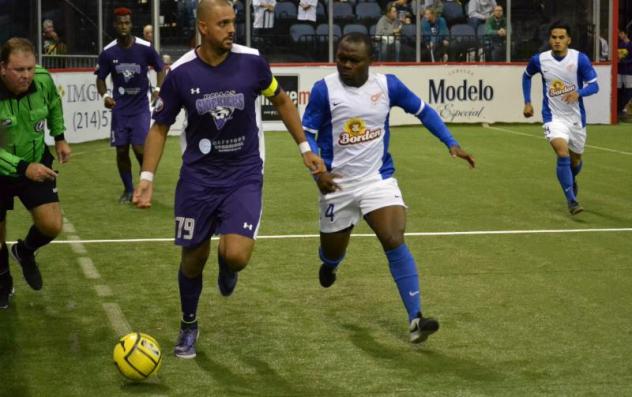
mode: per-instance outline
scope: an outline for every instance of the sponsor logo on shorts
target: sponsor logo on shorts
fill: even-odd
[[[347,145],[363,143],[380,138],[382,134],[382,128],[368,129],[364,120],[360,118],[351,118],[345,122],[343,127],[344,131],[340,134],[338,142],[341,145]]]
[[[246,229],[252,231],[253,227],[253,224],[249,224],[246,222],[244,222],[243,227],[243,229]]]

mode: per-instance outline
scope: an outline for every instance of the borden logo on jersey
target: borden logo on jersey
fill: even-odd
[[[549,90],[549,96],[552,97],[559,96],[571,92],[575,91],[576,88],[574,84],[568,84],[560,80],[552,80]]]
[[[361,143],[373,140],[379,138],[382,133],[382,129],[378,128],[371,130],[366,127],[366,123],[361,118],[351,118],[345,122],[343,129],[345,130],[340,135],[338,144],[345,145]]]

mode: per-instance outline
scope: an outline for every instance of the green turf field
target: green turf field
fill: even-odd
[[[456,138],[477,158],[477,170],[469,170],[463,161],[449,158],[444,147],[430,134],[418,128],[394,128],[391,143],[399,182],[409,208],[408,233],[437,233],[406,237],[419,265],[425,314],[439,318],[442,329],[421,347],[408,344],[406,315],[377,239],[365,236],[354,237],[334,287],[325,291],[318,283],[317,235],[317,191],[287,133],[268,133],[264,215],[255,252],[232,297],[222,298],[215,287],[217,271],[215,244],[205,274],[205,286],[199,310],[201,332],[196,360],[177,360],[171,353],[178,329],[179,305],[176,276],[179,251],[170,241],[133,242],[128,239],[164,239],[173,237],[172,196],[180,162],[178,139],[170,138],[157,177],[153,208],[143,211],[116,203],[121,191],[112,151],[104,141],[73,145],[74,159],[60,169],[59,188],[67,225],[58,241],[111,239],[116,241],[52,244],[39,253],[45,288],[38,293],[29,289],[14,262],[12,268],[17,291],[9,309],[0,312],[0,396],[338,396],[391,395],[404,396],[629,395],[632,391],[632,142],[631,126],[590,126],[579,198],[586,211],[571,218],[555,176],[555,158],[537,125],[500,125],[492,127],[451,126]],[[128,326],[156,337],[166,355],[158,377],[144,384],[128,384],[118,374],[110,358],[115,341]],[[29,225],[27,213],[16,202],[17,209],[8,215],[8,240],[22,239]],[[519,234],[448,234],[474,231],[526,231]],[[576,229],[616,229],[611,231],[561,232]],[[370,230],[362,223],[354,233],[367,234]],[[83,272],[90,259],[95,267]]]

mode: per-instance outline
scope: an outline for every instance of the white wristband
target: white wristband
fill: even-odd
[[[112,97],[107,91],[103,96],[102,94],[102,99],[105,100],[107,98],[112,98]]]
[[[306,141],[299,143],[298,147],[301,154],[302,155],[303,155],[307,152],[308,152],[312,151],[310,146],[308,142]]]
[[[154,173],[147,171],[142,171],[140,175],[140,180],[145,180],[151,182],[153,182],[154,177]]]
[[[157,87],[153,87],[152,93],[153,92],[159,93],[160,91],[160,87],[156,86]]]

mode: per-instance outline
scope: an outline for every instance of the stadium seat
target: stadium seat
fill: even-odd
[[[373,2],[366,2],[362,3],[358,3],[355,8],[356,17],[359,22],[364,23],[368,25],[376,23],[382,14],[382,10],[378,4]]]
[[[372,24],[369,28],[369,34],[371,37],[375,36],[376,32],[376,26],[377,26],[376,24]]]
[[[442,16],[445,18],[448,25],[451,26],[458,23],[462,23],[466,21],[465,15],[462,7],[460,3],[456,2],[444,2]]]
[[[311,41],[315,36],[315,31],[314,27],[310,24],[304,23],[297,23],[292,25],[291,25],[289,29],[289,33],[291,38],[294,43],[305,42]]]
[[[316,34],[319,41],[324,42],[328,41],[329,30],[329,26],[326,24],[319,24],[316,29]],[[333,31],[334,41],[337,41],[342,35],[342,30],[340,26],[334,23],[333,27]]]
[[[289,1],[284,1],[277,3],[274,9],[275,13],[275,20],[297,20],[297,6],[293,2]]]
[[[351,22],[355,19],[355,15],[354,15],[352,6],[348,3],[335,2],[333,5],[333,17],[336,22]]]
[[[450,46],[452,54],[451,59],[459,61],[475,61],[477,46],[476,33],[473,27],[467,24],[455,24],[450,29]],[[472,53],[474,58],[472,60]]]
[[[349,33],[356,32],[364,34],[368,34],[368,30],[367,30],[366,26],[365,26],[361,24],[348,24],[344,26],[343,31],[343,35]]]

